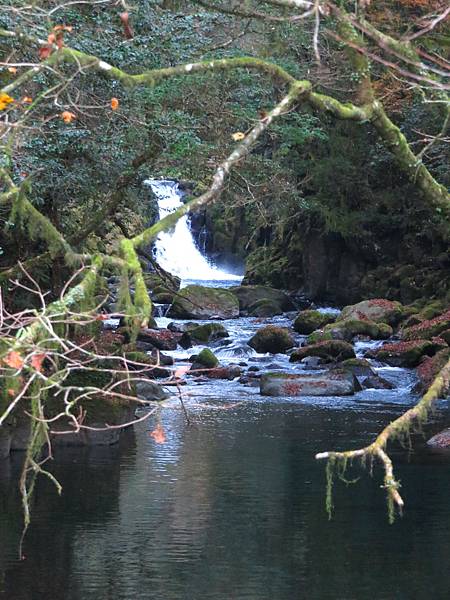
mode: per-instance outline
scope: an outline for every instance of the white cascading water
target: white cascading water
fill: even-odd
[[[188,215],[179,218],[173,231],[160,233],[155,243],[155,257],[158,263],[162,268],[184,280],[217,281],[240,281],[243,277],[223,271],[209,262],[196,245],[189,227]],[[176,181],[148,179],[145,183],[151,187],[158,200],[159,214],[160,219],[171,213],[182,205],[182,194]]]

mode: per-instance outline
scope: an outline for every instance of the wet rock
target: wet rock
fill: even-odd
[[[167,329],[141,329],[138,335],[138,340],[153,345],[153,347],[159,350],[175,350],[181,337],[181,334],[173,332]]]
[[[174,363],[174,359],[172,356],[166,355],[161,352],[157,350],[152,350],[151,355],[153,359],[163,366],[172,366]]]
[[[450,428],[447,428],[434,436],[427,441],[427,445],[433,448],[440,449],[450,449]]]
[[[255,302],[249,306],[248,311],[249,316],[264,318],[270,317],[282,314],[283,310],[280,304],[271,300],[262,299]]]
[[[290,357],[290,362],[297,362],[301,361],[306,357],[318,357],[327,362],[336,361],[340,361],[356,357],[352,345],[347,342],[339,340],[330,340],[328,341],[324,341],[302,347],[293,351]]]
[[[249,312],[251,306],[260,301],[269,301],[275,305],[277,305],[282,312],[286,312],[290,310],[295,310],[295,305],[289,296],[280,290],[266,286],[254,285],[244,285],[230,288],[230,291],[237,296],[239,303],[239,308],[241,313],[245,313]]]
[[[365,359],[354,358],[350,358],[342,362],[340,366],[345,369],[349,371],[357,377],[370,377],[376,374],[372,368],[369,361]]]
[[[291,335],[287,329],[271,325],[269,325],[258,330],[254,336],[249,340],[248,345],[250,346],[259,353],[285,353],[290,348],[294,347],[294,341]]]
[[[179,342],[182,347],[186,349],[191,347],[196,344],[205,344],[215,342],[229,337],[229,334],[226,328],[220,323],[210,323],[202,325],[195,325],[184,332]]]
[[[301,362],[305,367],[313,369],[319,367],[319,365],[323,364],[323,359],[317,356],[307,356],[301,360]]]
[[[355,381],[353,375],[343,370],[333,370],[326,373],[321,373],[316,375],[306,374],[270,373],[263,375],[260,380],[260,391],[261,395],[270,396],[341,396],[350,395],[355,392]]]
[[[293,327],[296,332],[303,335],[308,335],[320,329],[336,320],[336,315],[328,314],[315,310],[304,310],[298,314],[293,324]]]
[[[215,288],[210,288],[196,285],[192,285],[184,288],[177,294],[168,312],[168,316],[174,318],[197,319],[230,319],[239,317],[239,303],[237,297],[227,289]]]
[[[381,340],[387,339],[393,335],[393,331],[392,327],[384,323],[377,323],[367,320],[362,320],[348,319],[350,320],[340,321],[327,325],[323,329],[312,333],[307,339],[308,343],[314,343],[319,341],[332,340],[341,340],[349,342],[359,336],[368,336],[370,339]]]
[[[366,389],[393,389],[396,387],[392,383],[381,377],[375,374],[370,376],[366,378],[361,381],[361,386]]]
[[[338,318],[338,321],[345,320],[368,320],[377,323],[386,323],[390,325],[395,325],[401,320],[403,313],[403,307],[401,303],[384,299],[372,299],[360,302],[356,304],[344,307],[341,314]]]
[[[235,365],[231,365],[227,366],[219,366],[214,368],[202,369],[196,369],[196,375],[210,379],[221,379],[232,380],[236,378],[241,376],[242,371],[239,366]],[[191,370],[194,366],[192,364]]]
[[[450,359],[450,348],[444,348],[431,357],[425,357],[419,365],[417,369],[417,373],[419,380],[418,384],[414,388],[414,392],[424,393],[426,392],[440,371]]]
[[[405,342],[398,342],[387,344],[377,349],[370,350],[366,353],[366,357],[372,358],[388,364],[392,366],[401,367],[412,368],[417,366],[423,356],[432,356],[442,349],[448,346],[436,337],[434,341],[428,340],[417,340]]]
[[[407,341],[422,339],[431,339],[450,329],[450,309],[444,313],[432,319],[423,321],[416,325],[403,329],[402,334],[402,338]]]
[[[256,372],[260,371],[260,368],[256,366],[250,366],[248,369],[249,372]]]
[[[147,401],[161,401],[166,399],[170,397],[170,395],[164,388],[150,380],[140,381],[136,383],[136,394],[139,399]]]
[[[204,348],[199,354],[195,356],[193,363],[191,366],[191,370],[205,369],[211,369],[216,367],[219,365],[219,361],[212,351],[208,348]]]

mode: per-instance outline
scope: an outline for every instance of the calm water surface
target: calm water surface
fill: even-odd
[[[336,485],[334,520],[328,522],[324,508],[324,468],[313,459],[314,451],[365,443],[388,421],[401,411],[402,407],[362,403],[320,405],[288,400],[273,402],[249,395],[240,405],[225,409],[212,400],[204,407],[193,401],[189,427],[176,403],[171,402],[161,417],[168,436],[166,445],[156,445],[149,434],[155,422],[143,424],[124,436],[119,447],[105,449],[59,450],[52,467],[65,489],[60,499],[48,483],[41,481],[36,492],[33,521],[25,546],[25,561],[17,561],[17,546],[20,533],[20,507],[15,489],[20,454],[0,465],[0,598],[11,600],[125,600],[135,599],[180,600],[403,599],[450,598],[450,457],[420,449],[410,457],[400,449],[394,454],[408,507],[404,517],[391,526],[387,523],[384,495],[378,473],[348,488],[342,483]]]

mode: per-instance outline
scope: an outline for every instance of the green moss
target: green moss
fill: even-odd
[[[333,315],[324,313],[314,310],[304,310],[298,314],[293,324],[294,331],[304,335],[308,335],[328,324],[333,323],[337,318]]]
[[[218,366],[219,362],[217,358],[211,350],[205,347],[197,356],[196,354],[195,362],[198,363],[206,368],[214,368]]]

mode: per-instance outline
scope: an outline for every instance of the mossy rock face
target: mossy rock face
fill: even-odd
[[[304,310],[298,314],[293,324],[294,330],[300,334],[307,335],[311,334],[315,331],[320,329],[336,320],[336,315],[327,314],[316,310]]]
[[[344,321],[337,321],[324,327],[323,331],[324,335],[329,334],[332,339],[351,341],[355,336],[360,335],[367,336],[372,339],[379,340],[387,339],[393,335],[393,328],[385,323],[377,323],[367,320],[348,319]]]
[[[407,341],[422,339],[431,339],[450,329],[450,310],[447,310],[446,312],[430,320],[425,320],[418,324],[405,329],[402,332],[402,338]]]
[[[425,358],[417,368],[417,373],[419,381],[414,391],[425,393],[433,382],[440,371],[450,359],[450,348],[444,348],[436,353],[434,356]]]
[[[271,300],[262,299],[257,301],[249,306],[248,311],[249,316],[264,318],[282,314],[283,312],[280,304]]]
[[[295,345],[293,338],[287,329],[271,325],[261,328],[247,343],[259,353],[284,353]]]
[[[282,291],[277,289],[266,286],[252,285],[244,285],[230,288],[230,291],[238,297],[240,312],[245,312],[249,311],[251,306],[257,302],[262,300],[269,301],[280,307],[281,311],[286,311],[295,310],[295,306],[290,297]]]
[[[212,351],[206,347],[196,356],[194,361],[191,367],[192,370],[196,370],[200,368],[212,369],[219,365],[219,361]]]
[[[315,344],[319,342],[332,340],[334,339],[332,333],[329,331],[320,330],[316,330],[309,335],[306,341],[307,345]]]
[[[169,273],[161,270],[161,274],[154,272],[148,273],[144,273],[144,280],[146,284],[148,290],[152,292],[157,293],[163,290],[169,291],[173,293],[177,292],[180,288],[181,282],[180,278]]]
[[[369,377],[376,374],[372,368],[369,361],[365,359],[355,358],[351,358],[343,361],[340,366],[347,370],[357,377]]]
[[[395,325],[401,320],[403,313],[403,308],[402,304],[396,301],[391,301],[384,299],[372,299],[360,302],[356,304],[344,307],[337,321],[350,320],[368,320],[377,323],[386,323],[390,325]]]
[[[298,362],[309,356],[316,356],[328,362],[335,361],[340,361],[355,358],[355,354],[352,345],[347,342],[339,340],[333,340],[329,341],[323,341],[294,350],[290,357],[290,362]]]
[[[239,303],[237,297],[227,289],[217,288],[211,288],[195,285],[185,287],[177,294],[168,312],[168,316],[172,318],[191,319],[230,319],[239,317]]]
[[[366,356],[386,363],[392,366],[401,367],[412,368],[417,366],[421,360],[423,356],[432,356],[440,350],[447,348],[445,342],[437,338],[433,341],[427,340],[417,340],[405,342],[398,342],[390,344],[386,344],[380,348],[367,352]]]

